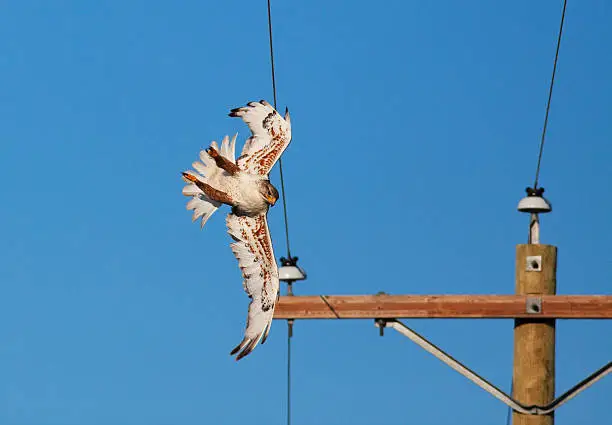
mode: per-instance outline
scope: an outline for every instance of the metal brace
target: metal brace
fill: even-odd
[[[449,366],[510,407],[515,411],[523,414],[532,415],[545,415],[550,413],[560,406],[597,381],[601,379],[612,371],[612,362],[608,363],[577,384],[548,404],[543,406],[535,405],[525,405],[517,401],[461,363],[398,320],[394,319],[378,319],[375,325],[379,327],[384,326],[392,328],[399,332]]]

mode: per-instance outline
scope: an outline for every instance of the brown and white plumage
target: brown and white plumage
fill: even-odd
[[[243,286],[250,299],[245,335],[241,343],[230,353],[238,360],[249,354],[260,342],[264,343],[270,330],[279,288],[278,269],[275,259],[267,221],[267,213],[278,197],[278,191],[270,184],[268,173],[291,141],[291,127],[288,110],[283,119],[267,101],[251,102],[244,107],[233,109],[229,115],[242,118],[253,134],[247,140],[239,158],[235,160],[235,135],[231,142],[227,136],[223,139],[220,150],[215,142],[210,143],[212,149],[200,151],[200,160],[193,163],[194,170],[183,173],[184,180],[189,184],[183,189],[183,194],[192,198],[187,204],[187,209],[194,211],[193,220],[201,219],[202,227],[216,210],[224,203],[232,206],[232,211],[226,218],[228,232],[234,241],[230,246],[237,259],[244,279]],[[222,156],[223,160],[219,158],[216,151]]]
[[[249,306],[246,330],[244,338],[239,345],[232,350],[231,354],[238,354],[236,360],[240,359],[251,352],[259,342],[264,343],[269,332],[279,289],[278,267],[276,263],[266,217],[264,214],[256,217],[240,216],[229,214],[226,220],[228,232],[235,241],[230,246],[237,259],[242,272],[244,289],[251,299]]]
[[[189,184],[183,188],[182,193],[186,196],[191,196],[192,198],[187,204],[187,210],[193,210],[192,222],[201,218],[201,229],[212,215],[223,203],[211,199],[200,189],[192,181],[186,180]],[[205,150],[200,151],[200,161],[195,161],[191,164],[196,171],[191,173],[200,181],[207,183],[215,187],[225,188],[227,180],[227,173],[216,165],[215,162]],[[221,143],[220,153],[224,156],[235,163],[235,143],[237,134],[230,141],[229,137],[225,136]],[[219,151],[216,141],[212,141],[210,145]]]
[[[237,161],[239,167],[252,173],[263,175],[268,175],[270,171],[291,141],[291,129],[290,116],[287,109],[284,120],[278,113],[267,101],[263,100],[259,102],[251,102],[245,107],[237,108],[230,111],[230,116],[242,118],[252,132],[252,136],[247,140],[240,156]]]

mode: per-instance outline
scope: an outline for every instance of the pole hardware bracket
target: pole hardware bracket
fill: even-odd
[[[542,297],[540,296],[527,296],[526,301],[526,313],[531,314],[541,314],[542,312]]]
[[[542,258],[539,254],[538,256],[527,256],[526,259],[526,271],[529,272],[541,272],[542,268]]]
[[[384,336],[384,330],[387,325],[388,319],[384,319],[378,318],[379,319],[375,319],[375,326],[379,328],[379,334],[381,337]]]

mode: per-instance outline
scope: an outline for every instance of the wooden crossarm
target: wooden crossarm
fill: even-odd
[[[570,319],[612,319],[612,295],[542,295],[539,304],[540,313],[527,313],[528,300],[532,306],[535,299],[522,295],[331,295],[329,296],[281,296],[275,310],[274,319],[337,319],[416,318],[547,318]]]

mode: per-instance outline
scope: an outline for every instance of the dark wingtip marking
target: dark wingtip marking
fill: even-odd
[[[240,116],[238,115],[242,110],[242,108],[235,108],[231,109],[229,114],[228,115],[232,117],[236,117]]]
[[[239,351],[242,344],[242,341],[240,344],[233,349],[230,353],[230,355],[234,355],[235,354]]]
[[[182,175],[184,179],[190,182],[198,184],[197,183],[198,181],[196,177],[191,174],[186,172],[182,172]]]
[[[236,361],[240,360],[241,359],[251,353],[254,347],[257,343],[257,338],[250,340],[250,342],[244,348],[240,354],[236,357]]]

